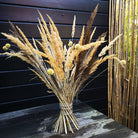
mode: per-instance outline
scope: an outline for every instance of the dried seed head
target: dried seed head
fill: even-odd
[[[8,48],[12,47],[11,46],[8,42],[5,46]]]
[[[105,36],[101,38],[101,41],[105,41]]]
[[[7,51],[9,49],[5,46],[4,45],[2,49],[5,51]]]
[[[48,75],[53,75],[54,74],[54,70],[51,68],[50,67],[47,71]]]
[[[68,45],[69,47],[72,46],[73,43],[70,39]]]
[[[125,60],[121,60],[120,62],[122,65],[126,65],[126,61]]]
[[[76,50],[79,50],[81,48],[80,44],[76,44],[75,47]]]

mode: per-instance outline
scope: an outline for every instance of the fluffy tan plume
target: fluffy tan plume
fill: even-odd
[[[114,39],[110,42],[108,46],[105,46],[99,54],[98,57],[100,57],[106,54],[106,51],[110,49],[114,43],[122,34],[119,35]]]
[[[72,36],[71,34],[72,38],[74,38],[75,30],[76,20],[76,16],[74,16],[74,18],[72,28]]]
[[[85,30],[85,26],[83,26],[81,36],[79,42],[80,45],[84,44],[83,43],[84,36]]]
[[[85,34],[85,38],[83,44],[87,44],[90,43],[90,39],[91,33],[92,32],[91,29],[94,19],[96,15],[98,9],[98,5],[97,5],[92,14],[91,15],[91,16],[87,24],[87,26]]]

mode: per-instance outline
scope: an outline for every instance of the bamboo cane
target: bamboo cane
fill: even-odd
[[[126,94],[127,96],[126,92],[127,86],[126,88],[127,84],[127,78],[126,80],[127,73],[127,69],[125,65],[125,69],[123,75],[123,85],[124,87],[123,92],[122,107],[122,124],[126,124],[125,110],[126,102]],[[123,31],[125,37],[125,27],[128,25],[126,23],[125,25],[126,13],[126,0],[124,0],[124,13],[123,11],[124,16],[123,21],[124,19],[124,24],[123,28],[124,30]],[[125,52],[124,53],[124,60],[125,58],[127,62],[128,58],[127,60],[128,57],[128,54]],[[125,51],[125,43],[125,41],[124,43],[125,39],[124,37],[123,46],[124,49],[122,50]]]
[[[110,53],[117,53],[119,59],[126,59],[126,63],[125,70],[122,70],[119,65],[115,62],[113,64],[114,68],[112,70],[109,66],[108,82],[109,82],[108,88],[109,102],[110,106],[109,113],[113,113],[112,117],[119,122],[124,124],[132,129],[137,128],[138,123],[137,119],[138,119],[138,92],[137,86],[138,88],[137,77],[138,73],[137,72],[137,52],[138,50],[135,50],[137,45],[136,43],[136,39],[138,39],[138,37],[136,34],[136,30],[137,30],[135,23],[136,7],[138,13],[138,9],[136,6],[136,0],[110,0],[110,7],[111,5],[109,12],[111,12],[110,14],[109,21],[109,41],[112,37],[112,39],[117,35],[121,33],[123,35],[122,36],[116,44],[113,49],[110,50]],[[116,10],[115,15],[112,14],[113,10],[114,10],[115,6],[113,3],[115,4],[116,1]],[[127,16],[127,22],[125,25],[125,19]],[[130,50],[130,62],[129,59],[129,48]],[[131,28],[132,34],[130,31]],[[138,19],[138,14],[137,17]]]
[[[133,129],[133,123],[132,125],[133,120],[132,122],[133,117],[133,113],[134,107],[136,105],[133,105],[134,95],[134,71],[135,67],[134,69],[135,63],[135,8],[134,3],[135,5],[135,0],[132,0],[131,8],[132,12],[132,31],[131,44],[130,59],[129,73],[130,87],[129,85],[130,89],[130,94],[129,109],[129,118],[128,127]],[[135,116],[135,113],[134,114]]]
[[[117,108],[116,115],[115,117],[116,121],[120,122],[120,92],[121,94],[120,87],[120,67],[117,63],[116,68],[117,69],[116,72],[117,76],[116,79],[116,100],[117,106],[116,104]],[[118,6],[117,18],[118,17],[117,23],[118,21],[118,33],[122,32],[121,31],[121,10],[120,12],[121,8],[121,0],[118,4],[119,8]],[[118,58],[120,57],[120,53],[121,49],[120,45],[121,43],[121,39],[119,38],[116,48],[117,48],[117,52]]]
[[[135,64],[136,58],[136,54],[135,50],[136,44],[135,45],[136,39],[136,29],[135,18],[136,12],[135,14],[136,10],[136,0],[134,0],[133,11],[133,28],[134,34],[132,42],[133,40],[133,73],[132,71],[133,75],[133,82],[132,87],[133,91],[132,102],[133,107],[132,105],[132,114],[131,112],[132,118],[132,123],[131,121],[132,125],[131,126],[133,127],[130,127],[134,130],[135,120],[136,114],[135,113],[136,109],[135,111],[136,105],[136,90],[135,92],[136,84],[136,80],[135,73],[136,67],[135,69],[136,65],[135,67],[136,62]]]
[[[112,83],[113,87],[112,91],[113,93],[112,99],[113,103],[112,101],[113,107],[114,120],[116,117],[117,109],[116,104],[117,106],[115,95],[116,97],[116,65],[115,67],[116,64],[114,60],[113,65],[113,85]],[[114,19],[115,21],[114,33],[114,37],[118,35],[117,32],[118,34],[117,30],[118,24],[116,21],[118,20],[118,16],[117,18],[116,14]],[[113,4],[114,8],[114,13],[118,12],[117,11],[117,1],[114,1],[114,6]],[[116,54],[116,48],[117,42],[115,42],[113,50],[113,54]]]
[[[127,3],[128,3],[127,12],[127,18],[128,16],[127,21],[127,31],[126,29],[127,33],[127,41],[128,39],[126,46],[127,44],[126,49],[126,69],[125,73],[126,77],[125,82],[126,80],[125,86],[125,90],[124,88],[125,93],[124,94],[126,95],[125,100],[126,98],[125,103],[126,104],[124,108],[125,116],[126,120],[125,118],[125,124],[127,127],[127,119],[128,121],[127,117],[128,105],[129,98],[128,100],[129,94],[129,90],[128,92],[129,87],[128,72],[128,67],[129,61],[128,63],[129,49],[129,36],[130,22],[130,17],[129,19],[130,15],[130,0],[128,0]]]
[[[137,31],[137,38],[136,51],[136,63],[135,67],[136,67],[135,71],[137,75],[136,78],[136,87],[137,85],[136,90],[136,102],[137,100],[136,105],[136,130],[138,133],[138,0],[137,1],[137,19],[136,17],[137,21],[137,27],[136,25]]]
[[[112,117],[111,110],[111,99],[112,89],[112,85],[111,80],[112,82],[111,78],[110,80],[112,72],[110,71],[112,71],[111,66],[110,64],[109,66],[110,63],[111,64],[108,59],[108,64],[109,65],[108,67],[108,116]],[[112,16],[111,15],[112,11],[111,4],[112,6],[112,1],[110,1],[109,4],[110,5],[109,8],[109,43],[112,39],[111,32],[111,26]],[[111,54],[111,50],[109,50],[109,54]]]

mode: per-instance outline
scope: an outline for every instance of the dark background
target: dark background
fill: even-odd
[[[99,7],[98,12],[94,21],[93,27],[97,27],[96,33],[93,38],[93,42],[101,33],[108,31],[108,7],[109,1],[101,0],[0,0],[0,32],[9,32],[10,28],[8,21],[10,20],[14,25],[18,25],[28,38],[31,42],[31,38],[40,39],[40,36],[37,28],[38,22],[37,18],[39,17],[37,9],[41,12],[47,22],[49,21],[46,16],[48,13],[55,23],[59,30],[59,33],[64,43],[66,45],[71,37],[71,31],[74,14],[77,17],[76,22],[76,30],[75,37],[74,41],[77,42],[80,36],[82,26],[86,25],[91,13],[99,2]],[[28,69],[29,65],[19,59],[15,58],[8,59],[4,56],[0,56],[0,113],[21,109],[31,107],[57,102],[56,97],[52,94],[46,93],[47,89],[43,83]],[[107,67],[107,63],[103,63],[98,69],[92,76],[89,80],[93,80],[88,86],[79,93],[79,99],[84,102],[90,105],[94,108],[106,114],[107,114],[107,70],[100,75],[96,78],[97,74],[108,68]],[[4,37],[0,33],[0,53],[3,52],[2,47],[9,41]]]

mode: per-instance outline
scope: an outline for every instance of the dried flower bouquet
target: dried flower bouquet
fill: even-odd
[[[97,6],[91,16],[90,20],[87,25],[86,32],[85,31],[85,27],[83,27],[80,39],[76,45],[73,41],[69,40],[68,46],[64,45],[59,35],[59,33],[54,23],[51,18],[47,15],[50,21],[49,24],[49,30],[46,23],[40,12],[39,13],[40,16],[38,29],[42,39],[42,42],[37,40],[33,39],[33,45],[29,42],[25,35],[18,26],[14,27],[11,23],[13,30],[12,34],[1,33],[6,37],[11,40],[15,44],[16,44],[20,51],[14,51],[10,49],[8,52],[2,53],[2,55],[6,55],[10,57],[14,56],[19,58],[24,61],[32,65],[33,69],[31,69],[46,85],[51,91],[47,91],[50,93],[54,93],[57,97],[60,103],[61,108],[61,112],[59,117],[55,125],[55,132],[64,133],[68,134],[68,130],[74,133],[74,128],[79,129],[79,127],[76,119],[72,112],[73,100],[77,93],[80,89],[82,85],[90,76],[97,68],[99,65],[108,59],[114,57],[114,55],[107,56],[103,57],[106,51],[110,48],[112,44],[117,38],[111,42],[108,46],[105,47],[97,57],[96,52],[98,48],[101,44],[105,42],[104,38],[106,34],[102,34],[95,42],[90,42],[93,36],[96,29],[95,28],[92,32],[91,28],[93,21],[97,11],[98,6]],[[74,36],[75,30],[75,26],[76,16],[74,19],[72,29],[72,39]],[[3,47],[3,50],[7,50],[11,46],[8,44]],[[43,49],[39,50],[37,45]]]

